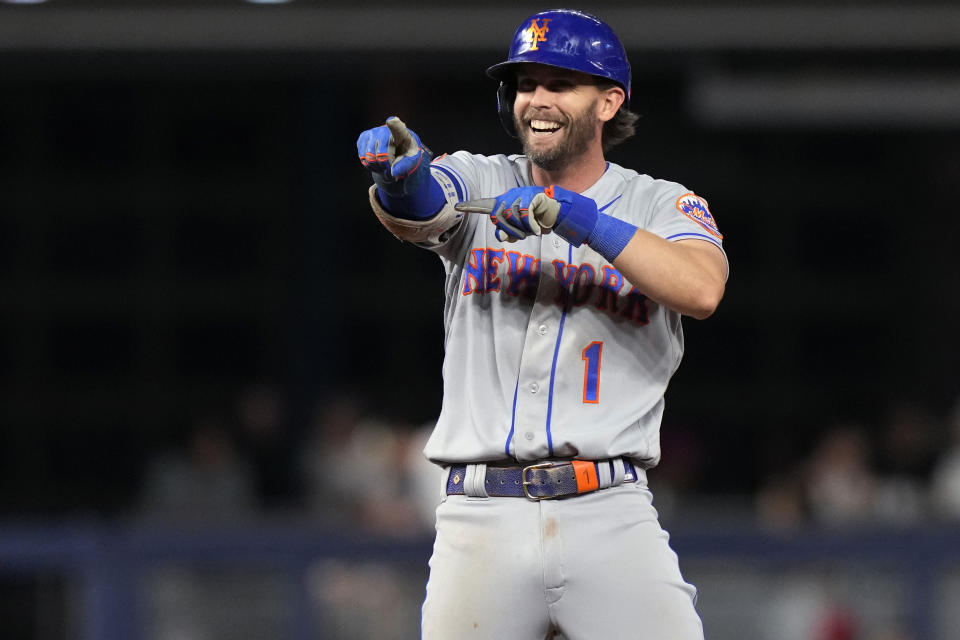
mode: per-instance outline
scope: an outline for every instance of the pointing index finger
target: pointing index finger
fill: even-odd
[[[396,116],[392,116],[386,121],[386,125],[390,131],[397,157],[405,155],[415,144],[404,122]]]
[[[398,139],[405,136],[407,129],[405,123],[399,118],[395,116],[392,116],[386,120],[386,125],[390,130],[394,137]]]
[[[497,202],[497,198],[485,198],[457,203],[455,206],[456,211],[465,212],[487,214],[492,213]]]

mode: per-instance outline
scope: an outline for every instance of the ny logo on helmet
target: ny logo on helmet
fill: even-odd
[[[539,25],[537,19],[533,17],[529,28],[527,31],[527,36],[530,41],[530,51],[534,51],[538,50],[538,42],[546,42],[546,35],[549,30],[548,25],[552,18],[544,18],[542,26]]]

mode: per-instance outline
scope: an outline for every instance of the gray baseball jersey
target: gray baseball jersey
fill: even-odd
[[[440,255],[446,270],[444,390],[442,412],[424,453],[437,463],[488,461],[512,457],[524,461],[556,457],[603,459],[625,456],[646,469],[655,465],[660,458],[659,431],[666,388],[684,353],[680,314],[647,298],[605,259],[585,244],[576,248],[554,233],[530,237],[512,244],[496,240],[493,226],[486,217],[469,213],[452,232],[422,244]],[[609,162],[604,175],[582,194],[593,199],[601,211],[669,240],[699,239],[721,246],[722,237],[705,201],[677,183],[655,179]],[[450,197],[460,201],[497,196],[514,187],[532,185],[529,161],[524,156],[479,156],[462,151],[436,159],[430,170]]]

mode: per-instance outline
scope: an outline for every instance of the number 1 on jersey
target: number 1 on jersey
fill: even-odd
[[[586,403],[599,403],[599,377],[603,345],[603,341],[593,341],[582,352],[582,359],[585,363],[584,368],[583,402]]]

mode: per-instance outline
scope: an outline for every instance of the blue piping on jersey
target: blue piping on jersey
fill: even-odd
[[[552,407],[558,356],[568,307],[565,303],[561,316],[560,322],[551,369],[549,389],[546,431],[549,455],[553,456],[552,435],[551,425],[552,415]],[[572,245],[568,245],[568,264],[572,264]]]
[[[622,197],[622,193],[615,198],[611,201],[605,205],[604,205],[598,209],[598,212],[601,213],[606,209],[609,207]]]
[[[505,453],[507,457],[510,457],[510,448],[515,428],[516,411],[519,383],[519,371],[515,389],[512,410],[511,425],[505,445]]]
[[[723,247],[716,239],[708,235],[696,233],[688,232],[690,233],[683,233],[675,234],[666,238],[668,240],[673,240],[674,238],[687,237],[696,237],[706,239],[719,247]]]
[[[462,178],[453,170],[448,167],[438,164],[433,164],[431,167],[439,170],[451,179],[457,192],[458,201],[462,202],[466,199],[465,188]]]

